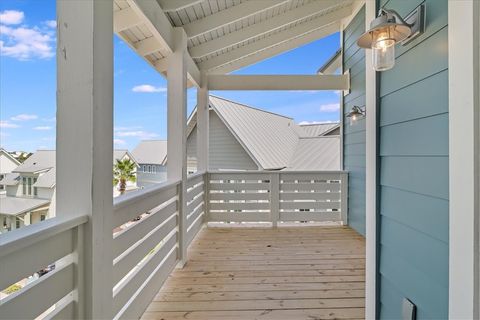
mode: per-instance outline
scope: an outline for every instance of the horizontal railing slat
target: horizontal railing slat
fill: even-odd
[[[155,228],[164,222],[172,216],[177,210],[177,201],[173,201],[167,205],[158,210],[158,211],[147,216],[138,221],[137,223],[126,229],[122,231],[114,237],[113,244],[113,256],[116,257],[129,248],[138,241]]]
[[[113,228],[117,227],[158,206],[163,203],[177,196],[177,187],[182,181],[168,181],[154,187],[146,189],[142,192],[132,193],[123,196],[116,199],[114,205]]]
[[[193,222],[192,220],[192,224],[189,225],[189,229],[187,231],[187,247],[192,242],[196,235],[202,227],[203,225],[203,216],[204,212],[202,210]]]
[[[219,193],[210,193],[209,195],[209,199],[212,200],[221,200],[225,201],[232,200],[269,200],[269,193],[267,192],[254,192],[256,193],[250,192],[236,193],[226,192],[223,192]]]
[[[270,183],[240,183],[236,182],[234,183],[212,183],[209,185],[209,189],[212,190],[236,190],[240,191],[245,190],[269,190]]]
[[[243,180],[250,181],[269,180],[271,173],[265,172],[254,171],[240,172],[237,171],[233,172],[226,172],[223,171],[219,172],[209,172],[209,181],[215,180],[213,181],[226,180]]]
[[[172,253],[171,250],[176,247],[177,239],[177,233],[175,232],[170,237],[157,251],[145,260],[142,264],[138,266],[138,269],[128,276],[122,284],[114,292],[113,302],[114,314],[116,314],[125,306],[127,302],[142,285],[163,260],[170,254],[174,253],[176,258],[176,249]]]
[[[127,252],[119,257],[113,266],[113,283],[116,284],[134,267],[153,249],[177,226],[177,215],[175,214],[160,227],[150,234],[138,244],[133,247]]]
[[[318,202],[311,202],[301,201],[303,202],[297,201],[299,202],[280,202],[280,209],[334,209],[340,209],[340,203],[339,201],[333,202],[324,202],[326,201]]]
[[[202,196],[200,196],[196,198],[191,202],[187,204],[187,213],[189,213],[191,212],[199,205],[204,201],[203,194],[202,192]]]
[[[196,186],[189,190],[187,190],[187,202],[191,202],[195,197],[202,193],[203,193],[204,187],[203,183],[197,185]]]
[[[341,217],[341,212],[280,212],[280,220],[283,221],[320,221],[318,222],[327,221],[340,221]]]
[[[18,251],[12,252],[4,257],[0,258],[0,291],[24,278],[29,276],[73,252],[73,229],[68,229],[51,237],[35,243]]]
[[[187,190],[196,184],[197,184],[203,181],[205,173],[199,172],[187,177]]]
[[[208,217],[208,221],[217,222],[217,221],[224,222],[267,222],[271,221],[270,218],[270,213],[258,212],[252,212],[230,213],[226,213],[210,212]]]
[[[55,320],[74,319],[75,317],[75,305],[76,303],[73,297],[73,294],[70,294],[59,303],[55,304],[55,309],[44,318],[43,320]]]
[[[19,291],[12,294],[0,302],[0,317],[3,319],[33,319],[37,317],[68,294],[74,290],[74,268],[72,262],[63,266],[59,266],[54,270],[43,276],[36,281],[28,285]]]
[[[243,202],[225,202],[223,203],[210,203],[210,210],[268,210],[270,207],[270,203],[266,202],[247,203]]]
[[[170,252],[170,253],[162,264],[157,263],[156,267],[142,286],[134,295],[119,315],[114,319],[138,319],[147,308],[150,303],[172,271],[177,262],[177,249]],[[151,267],[155,267],[154,263]]]
[[[280,186],[280,190],[285,191],[290,191],[294,190],[301,191],[330,191],[339,192],[340,190],[341,185],[338,183],[282,183]]]
[[[292,201],[293,200],[323,200],[340,201],[341,197],[341,193],[337,192],[281,192],[280,195],[280,200]]]
[[[187,217],[187,226],[190,227],[190,226],[197,218],[204,210],[205,205],[203,202],[202,204],[193,210]]]

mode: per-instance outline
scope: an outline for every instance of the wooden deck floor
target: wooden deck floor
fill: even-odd
[[[189,249],[189,260],[184,269],[175,269],[141,319],[177,319],[220,320],[276,319],[280,320],[313,319],[362,319],[364,314],[365,243],[363,238],[349,227],[303,227],[299,228],[255,229],[221,229],[213,228],[203,229],[196,238]]]

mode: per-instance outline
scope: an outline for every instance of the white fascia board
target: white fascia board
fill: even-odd
[[[203,0],[157,0],[162,8],[164,12],[169,12],[176,11],[187,8],[196,4],[203,2]]]
[[[208,76],[208,86],[209,90],[349,90],[349,75],[262,75],[225,75],[213,74]]]

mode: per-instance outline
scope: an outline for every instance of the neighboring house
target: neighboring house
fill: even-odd
[[[209,169],[214,170],[298,170],[313,171],[340,170],[340,149],[339,124],[335,123],[308,125],[297,125],[292,118],[261,110],[222,98],[210,95],[209,145]],[[188,171],[196,171],[196,108],[188,120],[187,129],[187,143]]]
[[[0,182],[6,174],[10,173],[16,168],[20,165],[20,162],[3,148],[0,148]],[[5,185],[4,185],[0,183],[0,196],[6,193]]]
[[[15,229],[50,218],[55,216],[55,198],[56,170],[55,166],[56,156],[55,150],[38,150],[23,163],[15,167],[11,173],[6,173],[0,181],[0,184],[5,186],[6,194],[0,197],[0,233]],[[135,159],[128,150],[114,150],[114,159],[130,159],[136,163]],[[137,189],[136,183],[128,182],[127,187],[128,191]],[[114,195],[119,193],[116,187],[114,189]]]
[[[166,180],[167,176],[166,166],[167,148],[167,140],[146,140],[140,142],[132,152],[132,153],[139,165],[137,173],[137,184],[139,188],[143,188],[153,184],[159,183]]]
[[[39,150],[18,166],[10,173],[6,174],[0,182],[1,184],[5,185],[6,195],[0,198],[0,233],[44,220],[55,216],[55,150]]]

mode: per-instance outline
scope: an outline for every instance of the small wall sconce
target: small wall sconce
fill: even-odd
[[[359,119],[363,119],[366,115],[366,110],[364,105],[363,107],[357,106],[353,106],[351,110],[346,116],[346,117],[350,118],[350,126],[352,126],[356,124]]]
[[[395,64],[395,47],[396,43],[400,42],[405,45],[424,32],[425,26],[425,5],[421,4],[409,15],[404,20],[395,10],[380,9],[378,17],[370,23],[370,29],[357,40],[357,45],[362,48],[373,50],[373,68],[377,71],[385,71],[391,69]]]

